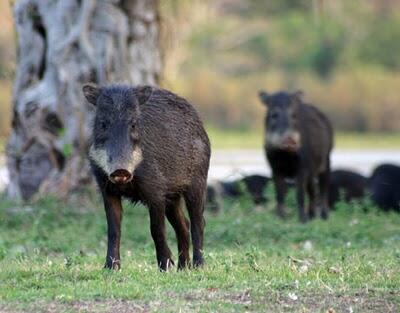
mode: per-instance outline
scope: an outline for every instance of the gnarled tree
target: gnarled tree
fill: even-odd
[[[20,0],[15,3],[14,15],[18,37],[18,62],[13,94],[13,108],[12,131],[7,147],[7,166],[11,177],[7,192],[10,197],[27,199],[38,192],[54,192],[63,195],[90,181],[87,161],[85,157],[89,135],[89,127],[93,109],[85,103],[81,90],[83,83],[94,82],[101,84],[109,82],[127,82],[133,84],[157,84],[160,69],[158,0]]]

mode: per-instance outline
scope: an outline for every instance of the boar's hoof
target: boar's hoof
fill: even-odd
[[[172,268],[175,265],[173,260],[171,258],[167,258],[162,260],[159,262],[159,269],[161,272],[165,272]]]
[[[316,212],[315,214],[315,210],[311,209],[309,209],[309,211],[308,215],[310,220],[311,220],[317,217]]]
[[[106,263],[104,267],[106,269],[119,270],[121,267],[120,260],[111,258],[111,259],[106,261]]]
[[[110,174],[109,178],[111,182],[112,182],[115,184],[125,184],[131,181],[132,177],[132,174],[128,171],[124,169],[119,169]]]
[[[203,267],[204,263],[204,261],[202,257],[197,258],[193,259],[193,267],[196,268]]]
[[[276,212],[277,216],[281,218],[281,219],[285,219],[287,218],[286,209],[284,206],[278,206],[276,210]]]
[[[301,223],[307,223],[308,221],[308,219],[306,215],[305,214],[301,214],[299,218]]]
[[[177,270],[180,271],[181,271],[187,268],[190,268],[190,261],[182,261],[184,262],[180,262],[179,261]]]
[[[328,212],[326,210],[322,210],[321,214],[321,218],[325,220],[327,220],[329,216]]]

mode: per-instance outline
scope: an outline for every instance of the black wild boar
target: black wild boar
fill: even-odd
[[[99,87],[92,85],[85,85],[82,90],[86,98],[96,108],[92,139],[89,152],[89,157],[92,168],[103,197],[108,227],[108,246],[105,268],[120,268],[120,255],[119,251],[122,213],[121,198],[125,197],[134,202],[143,202],[149,208],[151,234],[155,244],[157,260],[160,270],[166,270],[173,264],[171,253],[166,241],[165,216],[173,227],[177,237],[179,256],[178,269],[182,268],[189,264],[189,222],[185,217],[182,207],[182,199],[185,201],[190,220],[190,228],[193,247],[193,266],[203,265],[203,243],[204,221],[203,215],[206,186],[210,155],[210,147],[209,140],[197,112],[187,101],[168,91],[149,86],[137,87],[118,85]]]
[[[343,196],[344,201],[348,202],[354,199],[360,199],[364,197],[366,192],[367,184],[367,178],[360,174],[352,171],[346,170],[335,170],[331,172],[330,178],[329,197],[329,204],[332,209],[337,201],[341,200],[340,197]]]
[[[253,201],[256,205],[260,205],[266,203],[267,200],[264,194],[265,189],[268,184],[269,180],[271,179],[267,177],[262,175],[248,175],[250,176],[246,176],[241,180],[241,184],[244,184],[248,192],[251,196]]]
[[[379,207],[385,211],[392,210],[400,212],[400,166],[392,164],[383,164],[375,168],[370,178],[368,183],[369,191],[371,196],[371,200]]]
[[[264,194],[264,191],[270,179],[268,177],[261,175],[249,175],[237,180],[232,181],[228,182],[219,182],[219,181],[209,185],[207,188],[207,205],[210,210],[214,212],[220,212],[222,204],[221,203],[224,198],[229,198],[233,199],[238,198],[242,196],[247,192],[250,196],[254,203],[254,204],[259,205],[264,204],[267,200]]]
[[[211,184],[207,186],[206,199],[206,208],[211,211],[216,213],[221,211],[222,206],[221,202],[221,198],[219,192],[217,191],[218,187],[218,183],[214,183],[216,184]]]
[[[328,219],[329,207],[328,200],[330,165],[330,155],[333,145],[333,129],[327,117],[315,107],[304,103],[301,98],[302,93],[299,91],[292,94],[285,92],[271,94],[261,91],[258,96],[268,109],[265,120],[265,149],[266,157],[271,167],[276,191],[277,207],[278,216],[285,217],[284,200],[287,188],[285,178],[296,178],[297,199],[300,221],[305,222],[317,214],[316,208],[321,208],[321,218]],[[304,207],[306,190],[309,196],[308,214]]]

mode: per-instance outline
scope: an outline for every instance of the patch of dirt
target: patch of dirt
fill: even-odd
[[[354,313],[358,312],[369,313],[400,313],[400,292],[377,293],[371,292],[363,292],[351,294],[299,294],[280,292],[272,292],[268,295],[252,297],[250,289],[242,292],[229,292],[211,288],[204,291],[196,291],[184,294],[169,293],[164,295],[164,301],[160,299],[147,303],[141,301],[119,300],[93,300],[68,302],[54,301],[38,301],[28,304],[9,303],[5,305],[0,304],[0,312],[7,313],[35,312],[42,313],[76,312],[99,313],[135,313],[168,311],[169,312],[181,311],[186,312],[202,312],[202,305],[214,302],[222,302],[235,305],[238,311],[251,312],[291,312],[312,313],[316,312],[327,313]]]
[[[206,292],[202,291],[198,291],[190,293],[184,295],[184,299],[188,302],[205,302],[220,301],[235,304],[250,305],[252,302],[249,289],[243,292],[232,293],[234,292],[222,292],[215,288],[207,288]]]
[[[293,294],[280,294],[271,301],[266,300],[266,307],[274,311],[272,312],[296,312],[309,313],[313,312],[336,313],[351,313],[355,312],[372,313],[396,313],[400,312],[400,292],[395,292],[384,294],[375,294],[372,292],[363,292],[349,295],[343,294],[306,294],[308,295],[301,294],[297,295]]]
[[[89,300],[87,301],[61,302],[53,301],[48,302],[46,301],[37,301],[28,305],[16,304],[9,304],[4,306],[0,304],[0,313],[20,313],[24,312],[47,313],[73,312],[98,313],[112,313],[116,312],[121,313],[137,313],[150,312],[150,306],[136,301],[112,300]]]

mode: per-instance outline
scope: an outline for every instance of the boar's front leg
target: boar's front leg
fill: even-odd
[[[108,246],[106,259],[105,268],[114,269],[120,269],[120,244],[121,230],[122,210],[121,197],[119,196],[107,194],[103,194],[106,215],[107,219],[108,233]]]
[[[287,190],[287,186],[285,180],[286,179],[282,176],[277,174],[273,174],[273,178],[275,186],[275,190],[276,196],[277,206],[276,211],[277,209],[277,215],[282,218],[286,218],[286,212],[284,203]]]

